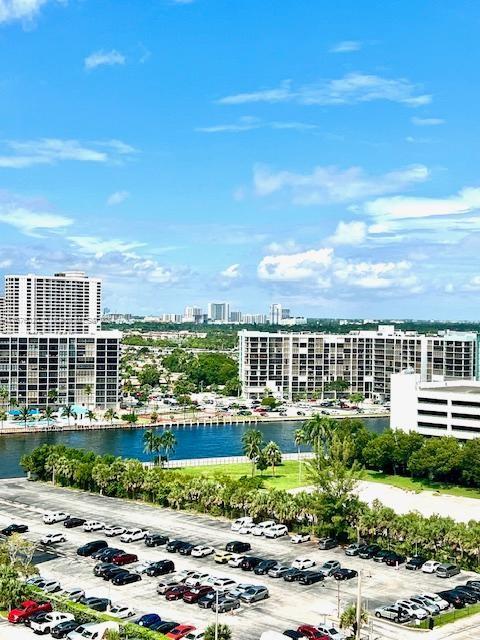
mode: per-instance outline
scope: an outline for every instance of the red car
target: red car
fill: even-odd
[[[165,596],[166,600],[170,601],[182,599],[183,595],[191,588],[183,584],[174,586],[166,591]]]
[[[196,630],[196,626],[185,624],[181,624],[176,627],[170,632],[166,634],[166,637],[172,640],[179,640],[191,632]]]
[[[195,603],[202,597],[209,593],[214,591],[213,587],[206,585],[200,585],[202,586],[195,587],[190,589],[183,594],[183,598],[184,602],[189,603]]]
[[[111,559],[111,562],[119,566],[121,566],[138,561],[137,555],[130,553],[119,553]]]
[[[21,603],[19,607],[11,610],[8,615],[8,621],[11,623],[22,623],[32,616],[38,613],[47,613],[52,611],[52,606],[50,602],[37,602],[32,600],[28,600]]]
[[[297,631],[303,635],[311,640],[329,640],[328,636],[327,636],[320,632],[317,628],[312,625],[305,624],[307,625],[302,625],[298,627]]]

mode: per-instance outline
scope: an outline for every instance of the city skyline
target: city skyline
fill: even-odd
[[[0,12],[0,32],[3,38],[0,173],[0,275],[80,270],[98,275],[105,282],[105,305],[120,312],[148,315],[196,303],[205,307],[213,294],[230,302],[231,309],[261,310],[277,302],[305,317],[477,319],[480,275],[475,255],[480,236],[480,189],[475,160],[478,134],[475,125],[477,51],[476,42],[480,8],[464,0],[446,7],[432,1],[380,5],[345,0],[333,3],[283,1],[281,11],[272,11],[272,1],[246,2],[235,8],[206,0],[125,3],[34,0],[28,3],[7,2]]]

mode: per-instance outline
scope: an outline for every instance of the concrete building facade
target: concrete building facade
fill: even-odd
[[[378,331],[355,331],[345,334],[244,331],[239,332],[239,356],[240,378],[244,395],[250,398],[260,398],[267,388],[280,397],[288,399],[325,393],[328,384],[341,378],[348,383],[350,391],[362,393],[366,398],[388,399],[390,395],[390,376],[410,367],[426,381],[432,380],[436,375],[454,379],[474,379],[476,375],[477,351],[477,336],[473,333],[442,332],[437,335],[420,335],[415,332],[396,331],[394,325],[378,326]]]

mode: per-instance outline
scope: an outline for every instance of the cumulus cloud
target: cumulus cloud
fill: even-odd
[[[23,21],[27,22],[31,21],[37,17],[42,7],[48,4],[59,4],[64,0],[0,0],[0,23],[4,23],[16,21]]]
[[[108,197],[107,201],[107,205],[109,206],[113,206],[118,205],[122,203],[130,197],[130,193],[127,191],[117,191],[113,193]]]
[[[221,272],[221,276],[228,279],[233,280],[238,278],[241,276],[240,269],[240,265],[237,263],[231,265],[222,271]]]
[[[328,272],[333,260],[333,249],[329,248],[320,248],[292,254],[267,255],[261,261],[258,266],[257,272],[260,279],[265,280],[281,282],[289,281],[294,282],[309,280],[321,287],[329,287]]]
[[[116,50],[115,49],[108,51],[100,50],[92,53],[84,59],[84,66],[86,70],[91,70],[101,66],[107,66],[124,65],[126,60],[125,56]]]
[[[282,242],[274,241],[271,242],[267,245],[266,250],[271,253],[277,254],[288,253],[293,253],[298,252],[300,248],[296,241],[292,239],[287,240]]]
[[[335,233],[330,237],[329,241],[334,244],[339,245],[355,245],[363,243],[365,241],[367,234],[367,226],[365,222],[361,221],[346,222],[340,221],[337,226]]]
[[[431,96],[418,91],[417,86],[403,78],[392,79],[374,75],[358,73],[350,73],[338,79],[320,81],[319,83],[305,85],[295,88],[290,80],[283,81],[279,87],[225,96],[218,101],[220,104],[233,105],[259,103],[271,103],[292,102],[304,105],[341,105],[375,101],[379,100],[399,103],[411,107],[417,107],[431,102]]]
[[[26,200],[10,194],[4,193],[0,199],[0,223],[6,224],[15,228],[22,233],[33,236],[37,236],[46,231],[53,231],[60,230],[73,224],[73,220],[71,218],[51,212],[45,204]]]
[[[337,43],[329,49],[331,53],[348,53],[357,51],[361,49],[362,45],[361,41],[349,40],[345,40]]]
[[[102,163],[119,161],[121,157],[135,152],[133,148],[118,140],[83,143],[74,139],[42,138],[34,140],[20,141],[14,140],[5,142],[8,152],[0,156],[0,168],[22,169],[37,165],[51,165],[66,161]]]
[[[254,169],[253,183],[256,195],[263,197],[277,193],[290,198],[293,203],[299,205],[312,205],[347,202],[382,194],[395,192],[416,183],[425,181],[430,175],[428,168],[423,165],[411,165],[382,175],[370,176],[361,167],[351,167],[344,170],[334,166],[316,166],[310,174],[300,174],[285,170],[275,172],[266,166],[257,165]]]

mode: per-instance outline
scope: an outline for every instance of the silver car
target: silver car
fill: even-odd
[[[267,588],[260,585],[252,586],[246,590],[244,592],[240,597],[241,600],[247,603],[253,603],[265,599],[269,598],[269,592]]]
[[[290,569],[290,567],[281,565],[277,565],[277,566],[273,568],[268,571],[268,576],[272,577],[273,578],[282,578]]]
[[[325,577],[330,576],[331,576],[334,571],[342,567],[339,561],[333,560],[331,560],[324,563],[319,567],[318,567],[317,571],[321,572]]]

